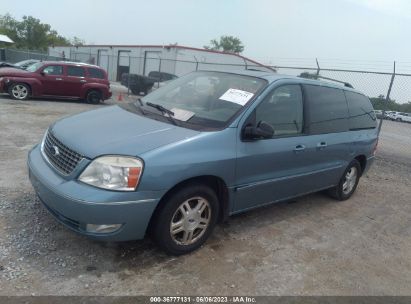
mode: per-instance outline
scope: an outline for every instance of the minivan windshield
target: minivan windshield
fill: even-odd
[[[243,75],[221,72],[213,72],[206,71],[202,72],[194,72],[173,80],[167,85],[153,92],[141,99],[144,105],[142,109],[158,113],[163,116],[164,111],[155,111],[160,108],[152,105],[159,105],[173,113],[172,118],[178,121],[180,125],[191,127],[196,129],[207,128],[222,128],[255,96],[262,90],[267,83],[264,79]],[[141,103],[136,102],[137,106]],[[164,121],[170,121],[168,118]]]

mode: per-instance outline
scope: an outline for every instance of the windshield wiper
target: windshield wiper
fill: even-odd
[[[146,102],[146,105],[151,107],[155,108],[163,113],[166,113],[170,115],[174,116],[174,112],[170,110],[159,104],[155,104],[150,102]]]
[[[155,104],[150,102],[146,102],[146,105],[154,108],[158,110],[164,114],[167,114],[170,119],[174,125],[178,125],[176,121],[173,117],[174,116],[174,112],[170,110],[159,104]]]

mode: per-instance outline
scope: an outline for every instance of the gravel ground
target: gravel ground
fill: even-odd
[[[232,217],[229,222],[218,226],[213,235],[203,248],[189,255],[176,258],[164,255],[149,240],[121,243],[107,243],[97,242],[75,234],[56,222],[41,205],[27,178],[26,159],[28,150],[41,139],[48,125],[60,117],[108,105],[90,105],[74,102],[34,100],[16,103],[4,95],[0,97],[0,228],[0,295],[151,295],[155,294],[248,295],[411,295],[411,124],[384,121],[376,163],[362,179],[355,195],[348,201],[339,203],[320,193],[306,196],[292,202],[281,203]],[[106,103],[111,104],[117,102],[116,98]]]

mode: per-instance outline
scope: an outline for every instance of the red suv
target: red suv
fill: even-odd
[[[7,92],[13,99],[24,100],[30,97],[55,97],[73,99],[84,99],[90,103],[97,103],[111,97],[110,85],[106,71],[97,66],[82,63],[66,62],[39,62],[30,66],[25,70],[10,68],[2,68],[0,71],[0,92]]]

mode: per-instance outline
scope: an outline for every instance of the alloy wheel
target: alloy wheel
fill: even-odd
[[[17,99],[22,100],[26,98],[27,98],[28,94],[28,89],[24,85],[18,84],[19,85],[15,85],[12,89],[12,93],[13,97]]]
[[[343,193],[347,195],[348,194],[354,189],[357,179],[358,172],[356,167],[351,167],[347,172],[345,176],[345,180],[344,180],[342,188]]]
[[[211,217],[211,209],[210,204],[204,197],[194,197],[185,201],[178,207],[173,216],[170,225],[170,234],[174,242],[179,245],[191,245],[201,238],[204,234],[209,226]]]

